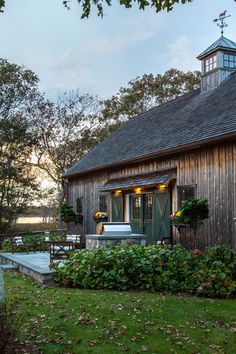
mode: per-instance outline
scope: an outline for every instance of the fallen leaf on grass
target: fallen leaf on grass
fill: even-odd
[[[117,310],[121,311],[125,308],[120,304],[118,304],[116,308]]]
[[[116,320],[109,320],[108,323],[111,327],[111,329],[115,329],[116,325]]]
[[[124,345],[120,342],[115,342],[115,344],[121,347]]]
[[[89,343],[90,346],[94,346],[98,344],[98,342],[95,338],[94,340],[90,340]]]
[[[136,342],[137,340],[137,336],[136,338],[135,336],[131,338],[131,341]]]
[[[145,324],[150,325],[154,325],[154,321],[151,321],[149,320],[145,322]]]
[[[76,323],[75,321],[75,325],[80,324],[94,324],[96,323],[96,319],[92,319],[86,314],[84,313],[82,314],[78,317]]]
[[[212,349],[216,350],[220,350],[221,348],[222,347],[214,344],[210,344],[209,347]]]

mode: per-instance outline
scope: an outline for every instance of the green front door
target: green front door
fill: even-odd
[[[150,242],[153,238],[153,194],[151,193],[149,194],[131,195],[130,198],[130,222],[133,234],[134,233],[143,234],[143,233],[147,235]]]
[[[143,233],[147,235],[147,244],[155,244],[164,237],[170,237],[170,196],[169,191],[158,191],[158,192],[136,195],[130,195],[130,222],[132,229],[132,233]]]

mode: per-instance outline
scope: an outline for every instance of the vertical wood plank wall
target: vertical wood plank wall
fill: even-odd
[[[68,185],[68,203],[72,205],[76,208],[76,199],[80,196],[84,196],[84,233],[94,233],[96,224],[93,220],[93,214],[99,208],[98,204],[99,188],[110,179],[154,171],[161,169],[173,167],[177,167],[177,179],[172,191],[172,212],[177,211],[177,185],[189,185],[196,184],[196,197],[202,199],[208,198],[210,212],[209,219],[205,221],[199,230],[197,238],[199,247],[206,247],[223,244],[230,247],[236,248],[236,227],[234,219],[236,215],[236,142],[231,142],[214,145],[197,150],[181,153],[167,157],[142,162],[138,164],[107,170],[80,177],[75,177],[70,179]],[[177,231],[173,229],[173,237],[176,242],[180,241]],[[108,214],[111,215],[111,209]]]

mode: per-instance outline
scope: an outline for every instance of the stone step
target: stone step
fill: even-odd
[[[10,264],[0,264],[0,270],[2,270],[4,272],[10,272],[19,271],[19,266]]]

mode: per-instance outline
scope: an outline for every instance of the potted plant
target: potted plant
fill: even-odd
[[[187,198],[182,201],[182,203],[180,209],[175,213],[171,215],[172,223],[175,226],[180,230],[180,227],[189,226],[193,229],[194,233],[194,236],[196,236],[197,229],[200,224],[202,224],[203,220],[207,219],[209,216],[209,208],[208,201],[207,199],[199,200],[201,199]]]
[[[106,212],[96,211],[98,212],[95,212],[94,216],[94,220],[97,224],[101,222],[107,222],[108,220],[108,216]]]

